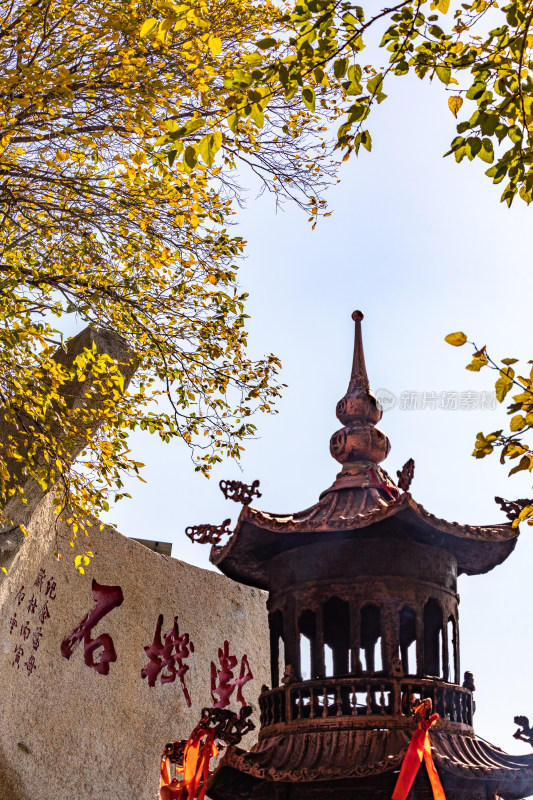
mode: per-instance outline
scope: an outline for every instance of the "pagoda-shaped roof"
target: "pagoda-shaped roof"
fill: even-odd
[[[332,486],[322,493],[317,503],[304,511],[288,514],[269,513],[244,505],[235,530],[225,547],[213,546],[210,560],[226,575],[242,583],[268,589],[268,562],[280,553],[323,540],[333,543],[342,539],[379,537],[406,538],[439,547],[454,554],[457,561],[458,573],[475,574],[485,573],[504,561],[515,547],[518,531],[510,523],[481,526],[465,525],[436,518],[416,502],[408,491],[401,491],[379,464],[389,452],[390,444],[385,434],[375,427],[383,413],[370,389],[365,365],[361,332],[362,312],[354,312],[355,330],[354,355],[348,393],[337,403],[337,416],[344,426],[331,438],[331,453],[343,466]]]
[[[247,753],[231,747],[211,780],[209,795],[214,800],[222,800],[230,795],[219,791],[219,787],[231,785],[233,797],[249,797],[255,780],[295,783],[326,782],[330,779],[361,779],[399,771],[409,744],[410,735],[403,729],[393,729],[385,731],[367,730],[330,731],[323,733],[287,734],[261,740]],[[533,754],[517,756],[510,755],[474,736],[451,734],[441,731],[430,733],[432,756],[443,781],[453,780],[470,783],[481,781],[491,790],[491,796],[514,800],[529,796],[533,791]]]

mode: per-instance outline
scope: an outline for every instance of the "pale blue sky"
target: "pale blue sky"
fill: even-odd
[[[292,207],[276,215],[271,198],[254,199],[240,216],[240,232],[248,240],[247,257],[241,268],[241,285],[250,292],[250,351],[257,356],[273,350],[283,361],[283,380],[288,385],[277,416],[257,418],[259,437],[248,445],[241,472],[233,463],[222,465],[209,481],[194,473],[186,447],[178,441],[166,446],[147,435],[134,437],[137,457],[147,465],[144,475],[149,484],[132,483],[133,499],[122,503],[109,515],[124,535],[173,542],[173,556],[207,568],[209,547],[191,544],[184,535],[186,525],[210,522],[217,524],[230,515],[234,524],[240,507],[224,499],[217,485],[220,478],[260,479],[263,496],[256,505],[271,512],[294,512],[313,504],[339,471],[329,454],[329,437],[340,426],[335,417],[335,402],[344,394],[350,371],[353,328],[350,313],[358,307],[366,314],[363,327],[368,373],[374,390],[433,392],[491,389],[491,373],[472,374],[464,370],[468,352],[445,345],[443,336],[461,328],[496,357],[533,357],[528,296],[531,286],[530,228],[532,211],[518,201],[510,211],[499,203],[501,188],[492,186],[480,161],[460,164],[442,156],[455,132],[443,85],[425,85],[411,78],[396,82],[388,100],[378,108],[370,125],[374,142],[373,152],[341,166],[341,183],[328,193],[333,215],[312,231],[304,216]],[[528,747],[512,740],[514,714],[533,714],[530,668],[533,655],[529,594],[533,561],[533,531],[526,527],[515,551],[505,564],[486,576],[460,578],[461,669],[473,671],[477,688],[476,732],[510,752],[527,752]],[[417,462],[412,493],[432,514],[475,525],[506,520],[493,500],[495,493],[511,498],[531,495],[531,480],[523,475],[510,479],[495,458],[477,462],[470,456],[476,432],[505,425],[505,411],[401,410],[397,407],[385,414],[380,426],[391,439],[392,451],[384,466],[392,476],[410,456]]]

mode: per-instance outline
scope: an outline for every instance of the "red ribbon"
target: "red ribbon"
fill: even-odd
[[[434,800],[446,800],[445,794],[431,754],[431,747],[429,739],[429,730],[439,718],[439,714],[433,714],[427,720],[423,719],[419,722],[417,730],[413,734],[409,747],[403,760],[399,776],[391,800],[406,800],[423,759],[425,764],[432,789]],[[421,704],[414,709],[415,713],[421,709],[426,704]]]
[[[202,785],[197,800],[204,800],[207,787],[207,783],[209,774],[210,758],[218,755],[218,750],[214,741],[214,729],[204,727],[201,723],[192,731],[185,747],[183,767],[175,767],[174,778],[170,778],[170,766],[168,758],[163,754],[161,762],[160,800],[194,800],[202,781]],[[177,774],[183,774],[183,780],[178,780]],[[206,738],[202,747],[202,739]]]
[[[378,488],[382,490],[393,500],[398,499],[400,493],[397,487],[392,484],[390,484],[384,480],[382,480],[374,469],[370,468],[368,471],[370,478],[370,486],[373,488]]]

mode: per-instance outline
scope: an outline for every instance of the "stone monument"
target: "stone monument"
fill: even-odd
[[[0,580],[0,672],[3,692],[0,708],[0,800],[157,800],[160,756],[167,741],[188,736],[198,719],[199,709],[210,704],[210,666],[226,639],[237,656],[246,652],[255,678],[247,687],[254,698],[268,677],[268,626],[263,591],[242,586],[217,573],[200,569],[160,554],[95,521],[90,539],[94,557],[84,576],[76,572],[67,552],[62,562],[55,559],[56,537],[68,539],[68,528],[57,521],[50,494],[44,494],[36,484],[26,483],[27,504],[13,502],[7,512],[16,524],[0,533],[0,564],[9,570]],[[87,329],[69,342],[65,359],[93,344],[123,366],[126,379],[132,376],[123,339],[109,331]],[[16,523],[24,524],[30,533],[26,539]],[[248,747],[256,739],[248,734]]]

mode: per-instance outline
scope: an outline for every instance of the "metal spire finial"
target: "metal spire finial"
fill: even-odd
[[[357,387],[370,389],[366,368],[362,338],[362,330],[361,321],[365,318],[361,311],[357,310],[352,313],[352,318],[355,323],[354,346],[352,368],[350,382],[348,392],[352,391]]]
[[[341,463],[346,470],[352,462],[368,461],[376,464],[384,460],[390,449],[389,438],[374,426],[381,419],[382,411],[370,389],[365,362],[362,338],[361,322],[364,316],[362,311],[353,311],[352,318],[355,324],[354,349],[351,376],[346,395],[337,403],[336,414],[344,427],[335,433],[331,438],[330,449],[334,458]]]

